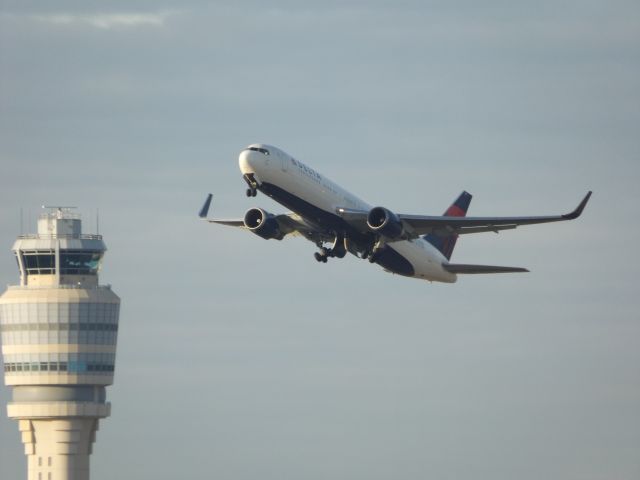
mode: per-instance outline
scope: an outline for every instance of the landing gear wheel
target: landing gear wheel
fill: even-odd
[[[323,263],[327,263],[328,259],[328,255],[325,253],[316,252],[315,254],[314,252],[314,258],[319,262]]]
[[[255,197],[257,194],[257,190],[253,188],[248,188],[246,191],[246,196],[249,197]]]

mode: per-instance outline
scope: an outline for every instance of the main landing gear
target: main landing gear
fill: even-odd
[[[329,248],[324,247],[321,241],[316,244],[320,248],[320,252],[316,252],[313,257],[319,262],[323,263],[327,263],[329,257],[339,258],[343,258],[347,252],[345,246],[345,239],[343,235],[336,235],[333,245]]]
[[[380,256],[381,251],[374,251],[368,255],[368,259],[370,263],[376,263]]]
[[[366,248],[361,254],[360,258],[364,259],[368,259],[370,263],[376,263],[385,247],[383,242],[379,239],[378,241]]]
[[[319,252],[314,253],[314,258],[319,262],[323,263],[327,263],[329,257],[336,258],[343,258],[345,254],[342,254],[334,249],[322,247]]]
[[[246,196],[249,197],[255,197],[257,194],[257,189],[253,188],[248,188],[246,191]]]
[[[314,257],[318,262],[323,263],[327,263],[329,255],[328,249],[322,247],[321,252],[316,252],[314,253]]]
[[[380,255],[380,252],[376,250],[365,250],[361,255],[360,259],[368,259],[370,263],[375,263],[378,259]]]

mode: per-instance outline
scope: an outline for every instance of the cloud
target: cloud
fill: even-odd
[[[78,25],[91,27],[106,30],[118,28],[157,27],[163,27],[169,17],[177,13],[174,11],[163,11],[154,13],[107,13],[85,14],[58,14],[36,15],[31,16],[34,20],[45,23],[60,26],[74,26]]]

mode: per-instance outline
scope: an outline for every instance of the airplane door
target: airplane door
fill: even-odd
[[[278,152],[281,162],[281,167],[283,172],[287,172],[288,167],[288,163],[289,159],[288,160],[287,156],[280,152]]]

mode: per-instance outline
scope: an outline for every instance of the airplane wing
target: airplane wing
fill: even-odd
[[[199,213],[199,217],[206,220],[211,223],[216,223],[229,226],[239,227],[246,228],[243,219],[230,219],[226,220],[222,219],[209,219],[208,214],[210,207],[212,199],[212,194],[208,194],[204,204]]]
[[[308,223],[301,217],[294,213],[281,214],[273,215],[274,220],[278,223],[279,230],[285,235],[302,236],[314,242],[323,241],[330,241],[334,238],[329,232],[325,232],[321,229]],[[208,194],[204,204],[199,213],[199,217],[206,220],[211,223],[248,229],[245,224],[244,219],[209,219],[208,214],[212,198],[212,194]]]
[[[292,213],[286,214],[278,214],[273,217],[278,224],[280,230],[285,236],[289,235],[294,236],[302,236],[314,242],[321,241],[330,241],[334,238],[331,234],[326,234],[322,231],[314,228],[308,224],[300,217],[296,214]],[[206,218],[207,222],[247,229],[243,219],[210,219]]]
[[[581,215],[592,193],[590,190],[573,212],[560,215],[542,216],[496,217],[468,217],[446,216],[429,216],[398,214],[398,218],[402,223],[407,236],[401,239],[414,238],[423,235],[433,233],[444,236],[485,232],[497,232],[501,230],[513,229],[519,226],[570,220],[577,218]],[[366,229],[366,225],[368,212],[342,208],[338,208],[337,213],[355,228]]]

